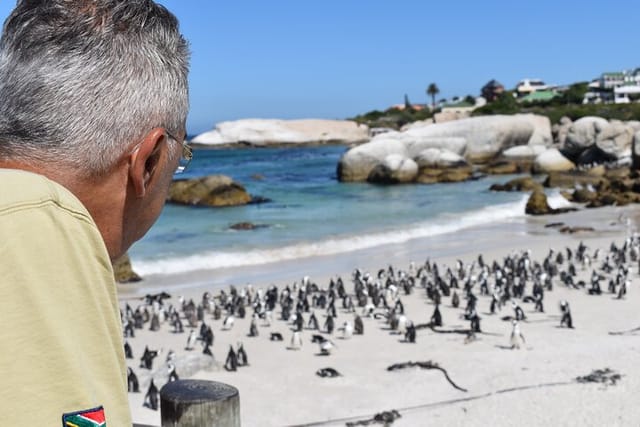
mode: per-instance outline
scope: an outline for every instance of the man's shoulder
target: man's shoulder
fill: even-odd
[[[15,169],[8,169],[0,168],[0,181],[3,190],[0,194],[0,214],[9,212],[37,207],[49,203],[53,203],[77,215],[90,217],[82,203],[66,188],[42,175],[36,173]]]

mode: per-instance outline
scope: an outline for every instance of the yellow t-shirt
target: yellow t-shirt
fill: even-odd
[[[100,233],[87,210],[73,194],[58,184],[40,175],[16,170],[0,168],[0,426],[30,425],[47,427],[63,425],[63,414],[103,407],[107,427],[131,426],[128,400],[122,331],[115,285],[110,260]]]

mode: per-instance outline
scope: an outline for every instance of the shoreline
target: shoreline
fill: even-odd
[[[243,425],[283,426],[317,422],[321,425],[344,425],[346,418],[361,418],[384,410],[401,409],[402,417],[393,425],[423,425],[425,415],[438,423],[460,425],[571,424],[575,418],[587,423],[610,420],[594,413],[607,407],[625,407],[619,426],[639,417],[640,410],[630,407],[634,391],[640,391],[639,381],[631,376],[639,353],[640,341],[637,336],[611,337],[606,332],[636,325],[638,269],[633,265],[631,292],[626,300],[615,301],[608,296],[591,297],[582,290],[569,289],[556,281],[553,291],[545,294],[545,313],[534,313],[531,305],[522,305],[529,319],[521,324],[528,341],[524,350],[505,350],[511,325],[499,318],[512,312],[507,306],[497,315],[488,315],[488,297],[480,297],[479,306],[483,332],[475,343],[465,344],[463,335],[440,335],[427,330],[418,331],[417,344],[407,344],[381,320],[365,318],[365,334],[342,340],[338,331],[332,335],[337,348],[329,357],[318,356],[317,346],[309,342],[312,331],[304,331],[304,344],[300,351],[287,350],[291,324],[276,319],[270,328],[259,322],[259,337],[248,338],[251,308],[246,318],[237,320],[232,330],[221,330],[221,321],[205,317],[216,335],[213,350],[216,364],[192,371],[177,363],[185,377],[221,381],[239,388]],[[551,248],[559,250],[585,242],[591,251],[598,247],[604,252],[612,241],[620,243],[639,222],[632,207],[589,210],[499,223],[464,230],[459,236],[439,236],[343,254],[177,276],[147,278],[137,286],[139,290],[168,290],[175,305],[179,295],[199,301],[205,289],[215,295],[232,284],[240,290],[248,283],[259,289],[275,284],[280,288],[300,282],[305,272],[321,287],[326,287],[330,279],[341,276],[349,293],[352,289],[351,274],[356,267],[372,273],[391,264],[398,269],[407,269],[410,261],[420,264],[428,257],[434,264],[453,267],[457,258],[470,263],[482,252],[486,262],[499,261],[516,251],[531,250],[533,260],[540,261]],[[166,324],[159,333],[142,330],[130,341],[136,358],[126,362],[139,373],[137,362],[144,345],[163,349],[153,378],[165,371],[162,366],[169,348],[181,357],[197,357],[183,350],[187,334],[172,334]],[[572,378],[606,366],[626,374],[620,384],[603,392],[595,385],[575,385]],[[385,372],[390,363],[433,360],[447,369],[453,380],[469,390],[467,394],[453,389],[438,372],[410,370],[393,373]],[[428,322],[434,307],[418,287],[410,296],[401,296],[408,316],[416,324]],[[146,388],[144,373],[140,374],[141,392],[129,394],[134,422],[159,426],[159,414],[141,406]],[[222,369],[228,347],[242,341],[249,357],[249,366],[230,373]],[[469,323],[460,317],[461,309],[452,309],[449,298],[443,298],[441,309],[446,328],[465,328]],[[559,328],[558,299],[570,299],[577,329]],[[564,235],[545,224],[561,222],[573,227],[594,227],[596,231]],[[316,377],[315,370],[332,366],[344,376],[332,379]],[[146,292],[134,292],[130,285],[120,285],[121,304]],[[567,410],[567,403],[581,407],[581,399],[594,404],[590,411]],[[551,389],[530,387],[537,384],[569,381],[568,385]],[[270,342],[269,332],[280,331],[286,342]],[[339,308],[337,326],[353,316]],[[541,402],[545,411],[535,411],[528,398]],[[320,324],[324,322],[323,310],[316,310]],[[512,387],[519,391],[511,393],[495,393]],[[504,405],[510,405],[510,418],[505,417]],[[588,281],[589,270],[579,272]]]

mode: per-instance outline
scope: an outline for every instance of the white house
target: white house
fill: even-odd
[[[516,91],[520,97],[535,92],[543,90],[548,90],[552,88],[539,79],[527,79],[529,78],[521,80],[516,87]]]

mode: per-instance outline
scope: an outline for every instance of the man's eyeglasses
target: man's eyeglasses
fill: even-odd
[[[179,164],[175,172],[177,174],[183,173],[190,163],[193,157],[193,153],[191,147],[187,145],[186,140],[182,140],[182,152],[180,157]],[[174,135],[169,132],[165,130],[166,134],[172,139],[177,142],[180,143],[178,139]]]

